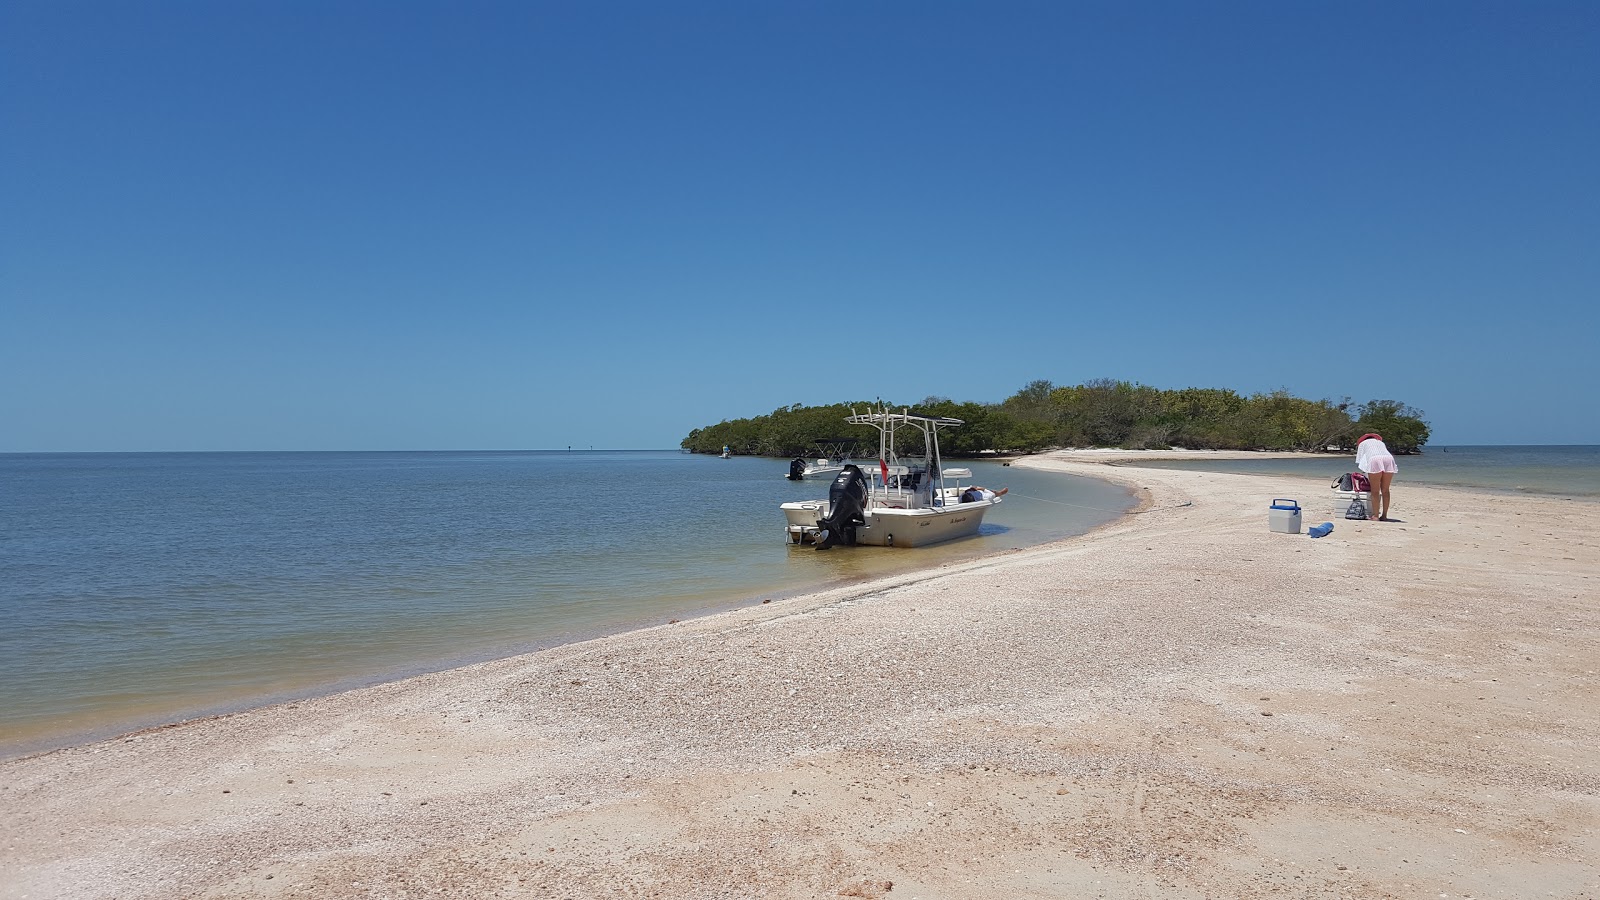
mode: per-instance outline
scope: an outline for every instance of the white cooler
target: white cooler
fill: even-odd
[[[1301,509],[1296,500],[1290,499],[1274,499],[1269,510],[1269,530],[1273,532],[1293,534],[1301,533]]]
[[[1363,491],[1349,491],[1333,490],[1334,499],[1332,505],[1332,514],[1341,518],[1345,516],[1351,501],[1358,499],[1364,502],[1370,511],[1371,505],[1369,492]]]

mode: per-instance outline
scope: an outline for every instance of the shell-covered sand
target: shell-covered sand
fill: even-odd
[[[1102,466],[1112,455],[1063,453],[1016,463],[1124,481],[1141,491],[1144,509],[1091,536],[322,698],[160,728],[0,764],[0,898],[529,897],[798,898],[1439,898],[1600,898],[1600,503],[1426,488],[1397,479],[1393,523],[1344,521],[1323,480]],[[1271,498],[1299,498],[1307,525],[1335,522],[1326,539],[1267,531]]]

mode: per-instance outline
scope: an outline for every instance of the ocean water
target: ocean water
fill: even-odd
[[[980,462],[972,464],[977,484],[1012,489],[975,538],[918,550],[795,548],[785,543],[779,502],[825,496],[828,481],[789,482],[787,460],[693,456],[677,452],[542,452],[67,454],[0,454],[0,756],[60,746],[137,727],[385,680],[782,596],[1034,544],[1086,531],[1132,508],[1131,493],[1102,481]]]
[[[1407,482],[1474,490],[1500,491],[1577,498],[1600,498],[1600,445],[1514,445],[1498,446],[1470,445],[1427,448],[1424,454],[1397,457],[1396,491],[1401,491]],[[1289,459],[1197,459],[1127,463],[1131,465],[1165,468],[1197,468],[1209,471],[1255,474],[1287,474],[1326,477],[1330,483],[1342,473],[1355,471],[1353,454],[1314,455]]]

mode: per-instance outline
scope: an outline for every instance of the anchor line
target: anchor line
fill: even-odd
[[[1008,496],[1025,498],[1047,503],[1122,515],[1144,514],[1157,511],[1193,506],[1192,500],[1170,506],[1152,508],[1134,512],[1127,512],[1059,501],[1013,492],[1008,492]]]

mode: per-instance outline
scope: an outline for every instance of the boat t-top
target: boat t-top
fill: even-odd
[[[943,467],[938,444],[939,429],[964,425],[964,420],[883,409],[846,416],[847,423],[872,426],[880,433],[877,464],[846,464],[834,478],[826,500],[796,501],[780,504],[787,521],[786,531],[789,544],[812,544],[822,550],[839,544],[896,547],[919,547],[976,534],[988,509],[1002,502],[1000,497],[964,487],[963,480],[972,478],[971,469]],[[906,456],[901,456],[902,444],[912,448]]]

